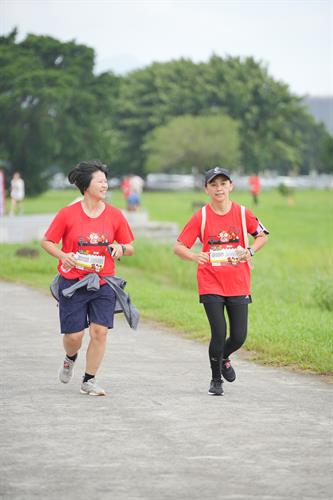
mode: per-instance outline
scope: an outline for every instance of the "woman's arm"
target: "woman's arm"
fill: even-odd
[[[256,236],[252,245],[251,246],[251,247],[254,251],[256,253],[267,243],[268,239],[266,234],[264,233],[266,232],[261,232]]]
[[[207,252],[200,252],[196,253],[192,251],[192,250],[188,248],[182,243],[178,241],[177,241],[174,247],[174,253],[179,257],[184,260],[187,260],[196,262],[199,264],[204,264],[209,262],[209,253]]]
[[[109,246],[113,249],[111,254],[113,258],[119,259],[123,256],[132,256],[134,253],[134,247],[130,244],[120,244],[115,242]]]
[[[41,245],[44,250],[52,256],[56,258],[61,261],[63,265],[66,269],[70,269],[74,267],[76,262],[75,259],[75,253],[71,252],[67,254],[57,247],[57,245],[53,242],[45,239],[45,238],[41,241]]]
[[[256,253],[266,244],[268,240],[267,235],[264,233],[266,232],[262,232],[255,236],[254,241],[250,246],[254,252],[255,253]],[[250,251],[247,248],[239,257],[240,262],[249,261],[252,257]]]

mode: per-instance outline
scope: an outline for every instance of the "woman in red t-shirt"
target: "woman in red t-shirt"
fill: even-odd
[[[205,310],[211,329],[211,339],[209,347],[209,355],[212,374],[212,378],[208,394],[219,395],[224,394],[221,375],[229,382],[235,381],[236,375],[228,357],[243,345],[247,334],[248,304],[252,302],[250,292],[250,260],[253,256],[266,242],[268,232],[252,212],[230,200],[229,196],[233,188],[230,173],[222,167],[216,167],[205,173],[205,190],[210,199],[210,203],[195,213],[185,226],[178,238],[174,250],[175,254],[185,260],[195,261],[198,265],[197,277],[200,302],[204,304]],[[202,244],[202,250],[198,252],[190,250],[198,237]],[[226,341],[226,329],[225,308],[228,316],[230,328],[230,335]],[[251,234],[254,239],[253,244],[249,247],[247,239],[247,233]]]
[[[96,383],[95,376],[104,356],[108,329],[113,327],[113,321],[116,299],[114,290],[102,278],[114,275],[115,261],[124,255],[129,256],[135,252],[131,243],[134,239],[131,229],[121,211],[105,202],[108,187],[106,167],[98,160],[79,163],[69,174],[69,181],[78,187],[84,199],[60,210],[45,233],[42,246],[48,253],[58,259],[59,285],[59,311],[61,330],[66,357],[59,371],[60,382],[67,383],[72,379],[74,364],[81,346],[85,328],[89,326],[90,340],[86,355],[86,366],[85,373],[81,386],[81,393],[96,396],[105,395],[105,391]],[[91,290],[87,286],[78,288],[70,298],[63,295],[62,291],[77,283],[91,273],[97,274],[99,281],[99,289]],[[62,247],[58,247],[60,240]]]

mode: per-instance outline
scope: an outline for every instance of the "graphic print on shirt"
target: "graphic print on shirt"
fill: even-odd
[[[85,240],[82,236],[79,240],[78,243],[79,250],[76,253],[76,263],[75,268],[92,272],[99,272],[103,270],[105,262],[105,258],[109,243],[105,235],[100,233],[90,232]]]
[[[236,266],[240,264],[239,255],[245,250],[240,244],[240,239],[241,231],[237,228],[233,226],[229,226],[228,228],[220,230],[217,236],[210,236],[208,242],[210,246],[210,261],[212,266]]]

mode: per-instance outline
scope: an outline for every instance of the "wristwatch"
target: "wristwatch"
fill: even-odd
[[[249,252],[252,258],[254,256],[255,252],[253,248],[252,247],[248,247],[247,249]]]
[[[121,246],[123,254],[123,256],[125,256],[126,248],[126,246],[122,244]]]

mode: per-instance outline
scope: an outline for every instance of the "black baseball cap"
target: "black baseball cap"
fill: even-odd
[[[231,176],[228,170],[225,169],[221,167],[217,166],[217,167],[211,169],[206,172],[205,173],[205,185],[206,185],[213,180],[216,176],[221,175],[225,176],[226,177],[231,181]]]

